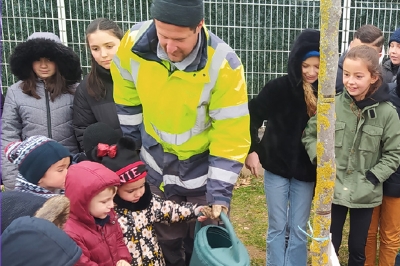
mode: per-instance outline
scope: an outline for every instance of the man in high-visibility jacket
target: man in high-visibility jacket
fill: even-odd
[[[238,57],[230,47],[204,26],[203,0],[153,0],[151,11],[152,20],[140,23],[132,27],[125,35],[111,66],[111,71],[114,84],[114,98],[120,123],[125,136],[134,138],[142,159],[147,164],[148,172],[147,178],[153,193],[178,202],[185,201],[211,206],[214,217],[219,217],[221,211],[229,208],[233,188],[248,152],[250,143],[249,122],[247,91],[243,67]],[[156,230],[158,238],[168,265],[185,265],[182,244],[182,240],[187,234],[187,224],[176,224],[169,226],[158,224]]]

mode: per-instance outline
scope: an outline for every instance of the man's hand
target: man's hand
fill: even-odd
[[[258,174],[259,165],[260,163],[258,154],[255,152],[251,152],[253,153],[248,154],[247,159],[246,157],[245,164],[246,168],[250,170],[253,175],[258,176],[259,172]]]
[[[228,209],[226,206],[220,205],[212,205],[211,207],[207,206],[204,206],[202,210],[202,214],[203,213],[205,217],[212,219],[218,219],[220,216],[221,212],[224,212],[226,215],[228,211]]]
[[[222,205],[212,205],[212,215],[214,218],[212,219],[216,219],[220,217],[221,212],[224,212],[226,215],[228,212],[228,208],[226,206]]]
[[[128,261],[123,260],[119,260],[116,265],[117,266],[130,266],[130,263],[126,262]]]

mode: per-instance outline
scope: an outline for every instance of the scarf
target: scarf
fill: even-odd
[[[31,193],[41,197],[50,198],[59,195],[59,194],[53,192],[46,189],[37,185],[33,184],[29,182],[20,174],[19,173],[16,179],[16,183],[15,188],[14,190],[18,191]],[[65,194],[63,189],[60,193],[61,194]]]

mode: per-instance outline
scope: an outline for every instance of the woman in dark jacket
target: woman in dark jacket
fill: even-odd
[[[251,134],[252,140],[250,151],[245,163],[253,174],[257,174],[257,166],[260,161],[265,170],[264,179],[265,190],[268,207],[267,265],[294,265],[305,266],[307,262],[307,241],[306,236],[300,229],[305,231],[310,212],[311,204],[316,176],[316,167],[311,162],[301,141],[302,133],[310,117],[314,115],[316,111],[317,84],[319,65],[319,47],[320,35],[319,31],[309,29],[302,32],[294,43],[289,56],[288,67],[288,75],[272,80],[266,84],[257,97],[249,102]],[[262,124],[264,120],[267,120],[264,136],[258,144],[257,137],[257,130]],[[289,233],[289,240],[285,248],[285,236],[287,228]]]
[[[105,18],[99,18],[90,23],[86,32],[86,39],[87,45],[91,52],[91,69],[89,73],[83,80],[78,87],[75,96],[73,108],[73,127],[80,146],[80,150],[84,151],[83,142],[83,133],[88,126],[97,122],[102,122],[109,125],[114,129],[122,136],[122,132],[120,126],[113,97],[113,83],[110,71],[110,65],[113,57],[118,49],[123,33],[116,23]]]

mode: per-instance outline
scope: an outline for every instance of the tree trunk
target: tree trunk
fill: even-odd
[[[321,266],[329,264],[328,251],[330,226],[331,222],[331,206],[336,174],[334,137],[335,129],[335,90],[338,62],[338,40],[339,22],[341,14],[341,0],[320,0],[321,28],[320,55],[319,81],[317,115],[317,180],[314,201],[313,238],[311,246],[312,266]]]

